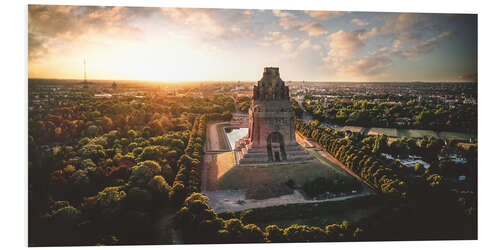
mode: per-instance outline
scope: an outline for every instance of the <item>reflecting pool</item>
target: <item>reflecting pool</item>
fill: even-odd
[[[231,149],[234,149],[236,141],[237,141],[248,134],[248,128],[225,128],[224,130],[230,143]]]

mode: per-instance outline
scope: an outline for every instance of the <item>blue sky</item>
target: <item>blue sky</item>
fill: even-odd
[[[87,71],[91,79],[112,79],[176,81],[223,80],[256,81],[260,76],[264,66],[278,66],[284,80],[329,81],[477,81],[477,15],[311,11],[204,9],[153,8],[54,6],[31,5],[28,12],[29,63],[28,67],[29,77],[58,78],[81,78],[83,57],[88,61]]]

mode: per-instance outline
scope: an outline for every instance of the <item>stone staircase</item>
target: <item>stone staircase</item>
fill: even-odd
[[[315,158],[311,155],[304,149],[299,144],[289,145],[285,146],[285,151],[287,159],[279,162],[275,162],[269,161],[268,153],[266,148],[254,148],[250,147],[249,138],[243,138],[236,143],[235,154],[235,158],[237,165],[247,165],[270,164],[282,164],[304,162],[313,161]]]

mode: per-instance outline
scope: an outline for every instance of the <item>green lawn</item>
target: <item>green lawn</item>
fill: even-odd
[[[309,153],[318,159],[319,161],[325,165],[330,167],[331,168],[340,175],[346,178],[349,178],[356,179],[353,177],[344,170],[335,164],[325,157],[320,154],[315,150],[311,149],[306,149]]]

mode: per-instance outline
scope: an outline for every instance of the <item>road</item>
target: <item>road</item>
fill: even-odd
[[[236,114],[242,114],[242,112],[240,112],[240,111],[237,104],[237,100],[234,96],[230,96],[233,100],[234,108],[235,106],[235,112],[234,110],[233,115]]]
[[[304,122],[308,122],[312,120],[312,115],[308,113],[305,109],[302,104],[302,101],[296,97],[293,97],[293,98],[299,105],[299,106],[303,111],[302,120],[306,121]]]

